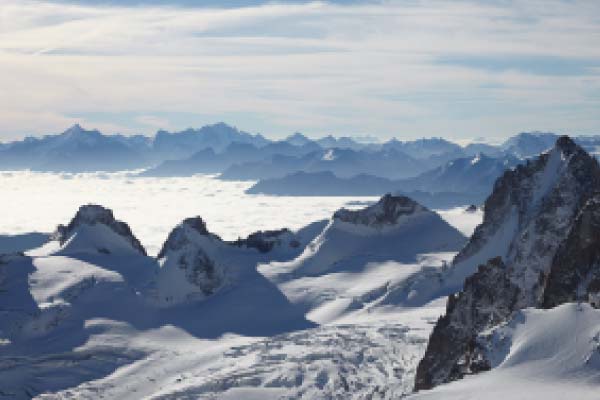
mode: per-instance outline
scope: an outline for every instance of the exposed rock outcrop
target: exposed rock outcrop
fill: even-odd
[[[440,383],[459,379],[466,375],[490,369],[489,363],[481,353],[477,343],[477,334],[488,328],[505,321],[515,309],[520,289],[510,279],[502,259],[498,257],[479,267],[478,272],[466,279],[463,292],[449,296],[446,308],[446,314],[439,319],[432,334],[424,357],[418,366],[415,385],[416,390],[429,389]]]
[[[408,197],[402,196],[393,196],[390,194],[386,194],[374,205],[358,210],[353,210],[341,209],[335,212],[333,218],[346,222],[374,227],[379,227],[396,224],[399,218],[403,216],[412,215],[424,211],[428,211],[427,209]]]
[[[268,253],[277,245],[284,245],[285,243],[292,248],[298,248],[301,244],[294,236],[293,232],[286,228],[276,230],[258,231],[251,234],[245,239],[238,239],[231,244],[241,247],[254,248],[263,253]]]
[[[551,308],[567,302],[580,301],[593,303],[596,307],[600,306],[598,303],[600,291],[600,194],[587,202],[578,216],[568,237],[561,245],[553,261],[545,286],[542,307]]]
[[[59,241],[60,245],[63,246],[68,242],[82,229],[86,227],[103,226],[107,228],[123,240],[135,251],[146,256],[146,251],[138,239],[135,237],[127,223],[115,219],[112,210],[99,205],[88,204],[80,207],[75,216],[68,225],[59,225],[53,235],[52,239]],[[93,243],[99,253],[110,253],[109,246],[103,244],[101,234],[96,238],[92,237],[86,238],[88,242],[93,241],[97,239],[97,243]]]

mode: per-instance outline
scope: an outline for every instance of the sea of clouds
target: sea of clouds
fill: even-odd
[[[133,177],[126,173],[101,173],[67,174],[27,172],[0,172],[0,186],[2,190],[0,201],[3,216],[0,222],[0,235],[12,235],[33,232],[52,232],[59,223],[68,224],[80,205],[91,203],[103,205],[112,209],[116,218],[126,222],[151,254],[156,254],[172,228],[184,218],[200,215],[207,223],[209,230],[228,240],[244,237],[257,230],[285,228],[297,229],[311,222],[330,217],[334,211],[343,206],[351,208],[361,207],[377,198],[373,197],[281,197],[244,194],[245,190],[255,182],[229,182],[202,175],[183,178],[145,178]]]

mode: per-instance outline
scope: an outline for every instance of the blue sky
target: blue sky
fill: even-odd
[[[497,140],[522,131],[543,130],[567,133],[600,133],[600,2],[593,0],[438,1],[410,0],[311,2],[183,0],[97,0],[61,1],[3,0],[0,6],[0,141],[61,131],[74,123],[108,132],[153,134],[157,129],[177,130],[222,121],[276,138],[298,131],[311,135],[374,135],[382,139],[440,136],[459,141],[479,136]]]

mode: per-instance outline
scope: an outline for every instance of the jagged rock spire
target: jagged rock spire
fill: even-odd
[[[207,229],[206,224],[200,216],[196,216],[185,219],[171,231],[168,237],[158,255],[158,258],[163,258],[168,251],[178,249],[191,242],[190,234],[192,232],[203,236],[207,236],[211,235]]]

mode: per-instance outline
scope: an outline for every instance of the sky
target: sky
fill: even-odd
[[[302,2],[187,0],[54,0],[1,0],[0,5],[0,141],[17,140],[25,136],[58,133],[75,123],[107,133],[152,134],[160,128],[173,131],[223,121],[246,131],[279,139],[299,130],[312,138],[324,135],[372,135],[382,140],[390,138],[408,139],[436,136],[458,141],[476,137],[496,140],[524,131],[550,131],[569,134],[600,134],[600,0],[533,0],[423,1],[417,0]]]

